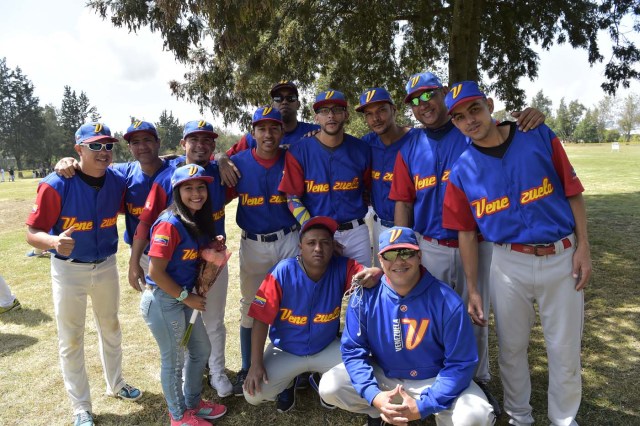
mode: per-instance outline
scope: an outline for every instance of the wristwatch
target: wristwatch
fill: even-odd
[[[175,299],[179,302],[181,302],[188,297],[189,293],[186,289],[183,289],[177,298]]]

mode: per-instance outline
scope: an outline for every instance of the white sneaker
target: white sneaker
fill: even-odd
[[[219,397],[221,398],[229,396],[233,394],[233,386],[226,374],[222,373],[213,373],[209,378],[209,385],[217,391]]]

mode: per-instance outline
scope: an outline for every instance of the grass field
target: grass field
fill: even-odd
[[[585,296],[586,304],[583,346],[583,402],[577,420],[582,425],[640,425],[640,396],[635,387],[640,374],[640,348],[638,328],[640,324],[640,299],[637,282],[640,271],[640,188],[640,146],[621,145],[621,152],[612,153],[608,145],[567,145],[566,150],[585,186],[594,272]],[[37,181],[32,179],[18,180],[14,183],[0,183],[0,271],[22,303],[23,310],[0,315],[0,425],[48,425],[69,424],[71,415],[58,364],[56,331],[51,296],[48,259],[24,257],[27,250],[24,221],[34,200]],[[127,247],[122,243],[118,255],[122,292],[120,316],[123,334],[124,372],[126,380],[142,389],[146,395],[135,404],[105,397],[92,314],[88,311],[85,347],[96,422],[101,425],[152,425],[169,424],[158,375],[159,367],[158,348],[138,311],[139,294],[132,291],[126,281]],[[242,398],[229,397],[222,400],[228,407],[228,414],[215,423],[221,425],[362,425],[365,417],[321,409],[313,390],[299,391],[296,408],[289,414],[278,415],[271,403],[258,407],[249,406]],[[227,207],[227,228],[229,245],[234,254],[230,261],[230,278],[226,317],[227,331],[227,365],[230,375],[240,367],[238,336],[239,318],[238,245],[239,233],[234,221],[235,203]],[[530,359],[533,386],[532,403],[537,424],[546,424],[546,392],[547,382],[546,361],[541,330],[537,326],[531,338]],[[490,343],[494,393],[501,401],[501,390],[496,361],[496,340],[492,330]],[[215,392],[205,387],[205,398],[217,399]],[[507,425],[507,419],[503,416],[496,424]],[[436,424],[431,419],[422,424]]]

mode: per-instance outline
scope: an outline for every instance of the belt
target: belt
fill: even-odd
[[[365,224],[365,223],[364,219],[358,219],[352,221],[343,223],[338,226],[337,230],[340,231],[350,230],[355,228],[358,226]]]
[[[299,229],[299,224],[294,225],[277,232],[268,234],[255,234],[242,230],[242,238],[262,242],[274,242],[288,234]]]
[[[375,219],[373,220],[378,222],[383,226],[389,228],[394,227],[394,222],[392,221],[388,221],[381,218],[376,214],[374,214],[373,218]]]
[[[96,265],[104,262],[109,258],[104,258],[92,261],[84,261],[76,259],[62,257],[62,256],[55,254],[57,255],[54,255],[55,258],[61,260],[71,263],[86,264],[92,264]]]
[[[538,244],[534,245],[526,244],[513,243],[509,244],[498,244],[501,245],[508,246],[509,249],[520,253],[529,254],[537,256],[544,256],[553,255],[557,254],[556,249],[556,243],[544,244]],[[559,241],[562,245],[565,250],[571,247],[572,244],[570,239],[566,237]]]
[[[429,242],[431,242],[439,245],[448,247],[453,248],[458,248],[459,246],[459,241],[456,239],[435,239],[427,236],[423,236],[423,239]],[[483,242],[485,238],[481,235],[483,234],[478,234],[478,243]]]

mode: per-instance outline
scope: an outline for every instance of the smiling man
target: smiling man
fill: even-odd
[[[40,182],[36,202],[26,222],[28,226],[27,240],[34,248],[52,251],[51,264],[52,289],[58,336],[60,361],[64,384],[72,404],[75,426],[89,426],[94,425],[89,385],[84,358],[84,336],[87,302],[87,296],[91,297],[94,317],[101,350],[101,357],[108,394],[128,400],[137,400],[143,393],[126,383],[122,377],[122,363],[121,332],[118,317],[120,293],[115,253],[118,245],[117,218],[126,188],[125,180],[121,174],[111,169],[112,151],[118,140],[112,136],[108,127],[100,123],[88,123],[80,127],[75,134],[75,150],[79,157],[78,170],[74,177],[67,179],[52,173]]]
[[[483,392],[472,380],[478,357],[473,333],[464,303],[450,287],[433,277],[420,263],[420,250],[414,231],[405,227],[393,227],[380,234],[378,255],[384,274],[379,285],[353,294],[348,304],[341,348],[343,362],[325,374],[320,383],[320,394],[323,400],[346,410],[368,415],[368,425],[380,425],[382,420],[394,425],[425,418],[435,413],[437,425],[493,425],[494,413]]]

